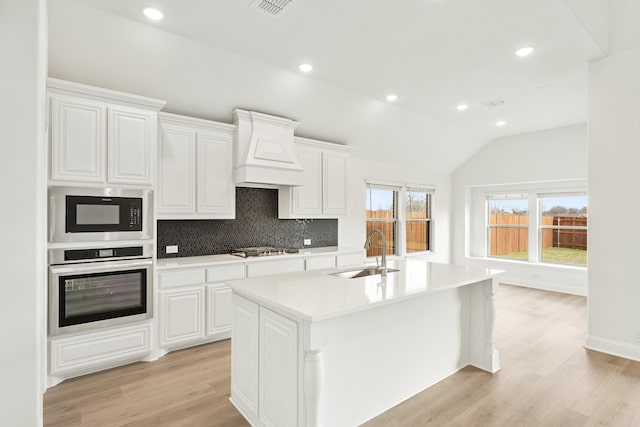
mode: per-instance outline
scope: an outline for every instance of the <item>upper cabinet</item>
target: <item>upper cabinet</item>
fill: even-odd
[[[280,188],[279,193],[279,218],[334,218],[338,216],[347,214],[347,174],[349,147],[303,138],[295,137],[295,151],[303,170],[302,186]]]
[[[235,126],[227,124],[164,113],[159,113],[159,148],[158,195],[158,219],[224,219],[235,218],[235,185],[233,179],[233,141]]]
[[[61,182],[152,186],[156,160],[157,126],[157,111],[164,105],[164,101],[156,100],[54,79],[47,79],[50,114],[49,130],[50,140],[50,181]]]

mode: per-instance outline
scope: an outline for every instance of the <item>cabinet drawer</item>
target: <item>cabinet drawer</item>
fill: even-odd
[[[273,261],[264,261],[249,263],[247,263],[247,277],[249,278],[263,276],[293,272],[301,272],[305,269],[303,257],[296,259],[292,259]]]
[[[364,251],[360,253],[343,254],[337,255],[336,260],[337,267],[341,267],[355,265],[359,265],[364,264],[364,260],[365,256]]]
[[[193,269],[191,270],[165,271],[159,273],[159,288],[169,288],[183,286],[202,284],[205,283],[205,269]]]
[[[306,271],[336,268],[336,256],[321,256],[319,257],[306,258]]]
[[[79,336],[50,340],[51,349],[51,375],[58,375],[76,371],[90,370],[100,366],[120,361],[138,358],[147,354],[151,351],[150,338],[150,324],[124,328],[116,330],[87,334]]]
[[[207,283],[223,282],[229,280],[245,279],[245,263],[239,263],[237,264],[233,264],[213,267],[206,270]]]

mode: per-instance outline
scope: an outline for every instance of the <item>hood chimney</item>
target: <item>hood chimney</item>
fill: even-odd
[[[261,185],[278,186],[296,186],[301,184],[303,170],[294,152],[294,129],[298,126],[298,122],[288,119],[251,111],[236,109],[233,112],[233,121],[236,126],[236,143],[234,171],[235,181],[237,185],[257,186]]]

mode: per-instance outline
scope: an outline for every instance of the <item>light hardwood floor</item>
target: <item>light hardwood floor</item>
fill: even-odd
[[[495,342],[500,353],[502,370],[493,375],[468,367],[370,421],[366,427],[427,426],[622,426],[640,426],[640,363],[586,350],[583,346],[586,330],[586,298],[511,286],[501,285],[497,298],[497,308]],[[45,426],[244,426],[248,425],[228,401],[230,377],[230,344],[225,341],[171,353],[155,362],[134,364],[66,381],[46,391],[44,410]]]

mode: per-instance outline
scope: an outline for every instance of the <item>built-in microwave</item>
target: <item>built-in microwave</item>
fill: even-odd
[[[91,188],[52,186],[49,190],[49,241],[53,243],[149,239],[153,239],[153,202],[152,191],[114,188]]]

